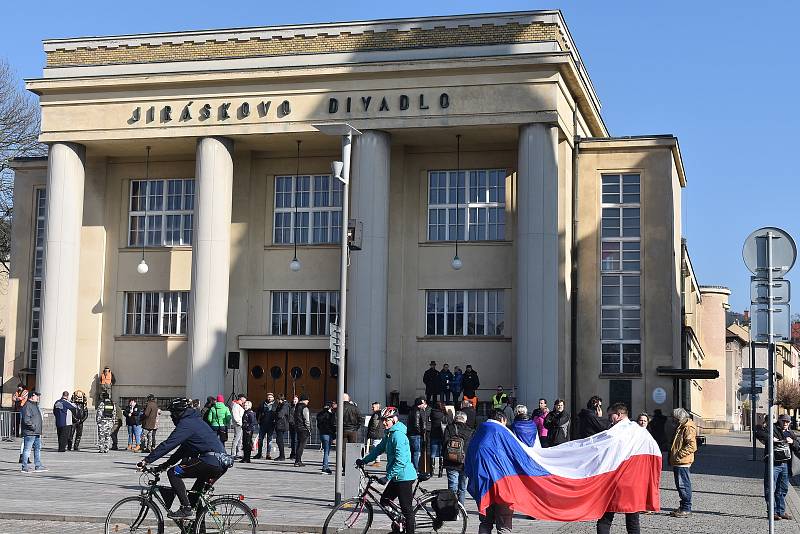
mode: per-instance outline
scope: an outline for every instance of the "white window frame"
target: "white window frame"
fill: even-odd
[[[492,241],[505,241],[507,222],[505,215],[505,202],[507,169],[486,168],[484,169],[467,169],[459,171],[445,169],[428,171],[427,189],[426,240],[430,242],[459,240],[469,242]],[[444,191],[446,203],[432,203],[431,184],[434,175],[438,178],[444,173],[445,184]],[[444,210],[445,218],[444,224],[445,234],[444,239],[431,235],[432,217],[434,213],[438,214]],[[486,183],[484,188],[476,187],[479,193],[477,201],[471,198],[471,185],[473,175],[478,180],[479,173],[486,173]],[[451,184],[461,191],[456,193],[456,202],[451,202]],[[472,219],[479,217],[479,210],[485,210],[485,221],[481,222]],[[489,186],[492,174],[498,178],[498,187]],[[495,201],[490,201],[492,188],[498,190]],[[496,237],[489,238],[491,226],[496,227]],[[497,217],[494,222],[490,221],[490,213],[496,213]],[[472,228],[475,228],[476,237],[470,236]],[[483,239],[476,236],[483,229]],[[440,226],[437,216],[437,227]],[[480,200],[481,193],[484,198]]]
[[[190,298],[189,291],[139,291],[137,292],[125,292],[123,303],[123,336],[187,336],[190,308]],[[157,299],[158,307],[156,312],[145,311],[144,302],[146,298]],[[140,309],[129,312],[129,300],[138,298],[142,299]],[[148,323],[147,317],[156,314],[155,322],[156,326],[155,331],[151,331],[146,327]],[[167,332],[168,316],[173,317],[176,325],[175,332]],[[168,310],[168,301],[177,294],[177,305],[175,310]],[[185,329],[181,327],[185,321]],[[128,322],[130,317],[133,323]],[[184,313],[186,318],[182,321]]]
[[[641,173],[637,172],[601,173],[600,180],[600,262],[600,306],[601,374],[612,375],[634,375],[641,374],[642,366],[642,289],[641,204],[642,184]],[[617,210],[619,214],[619,236],[603,236],[603,213],[608,210]],[[638,281],[639,295],[637,303],[625,302],[625,280],[636,277]],[[638,210],[638,232],[625,235],[624,213],[632,209]],[[606,305],[603,301],[603,291],[605,287],[619,287],[618,303]],[[618,193],[606,192],[604,178],[618,176]],[[632,351],[634,345],[638,347],[638,363],[625,363],[626,346]],[[611,353],[604,350],[611,347],[616,347],[617,363],[604,363],[604,356]],[[634,185],[632,181],[625,184],[625,177],[638,176],[638,190],[625,192],[625,185]],[[607,337],[612,328],[608,327],[604,321],[604,312],[607,322],[618,321],[616,335]],[[605,284],[606,278],[615,277],[618,282],[612,286]],[[634,311],[638,316],[637,328],[632,328]],[[638,335],[626,339],[626,332],[632,332],[638,329]],[[607,366],[616,364],[616,370],[610,371]],[[617,198],[609,198],[614,194]]]
[[[329,174],[312,174],[290,175],[275,175],[273,182],[273,244],[280,245],[294,244],[296,239],[298,245],[336,244],[340,242],[342,227],[341,223],[343,186],[341,182]],[[278,184],[280,179],[291,179],[291,206],[278,206]],[[295,211],[295,204],[298,198],[298,179],[309,179],[308,200],[307,205],[298,205]],[[314,215],[323,213],[327,214],[327,225],[318,227],[324,229],[325,237],[320,240],[314,240]],[[290,217],[289,240],[284,240],[283,235],[284,227],[281,226],[280,234],[276,220],[279,214]],[[328,205],[315,205],[315,193],[328,193]],[[316,187],[317,179],[328,179],[328,187],[325,191]],[[307,219],[307,225],[298,228],[296,219]],[[338,225],[333,223],[338,213]],[[305,190],[299,194],[306,194]]]
[[[28,345],[28,368],[33,370],[37,369],[39,356],[41,350],[40,337],[42,322],[42,309],[44,266],[46,223],[46,206],[47,192],[45,187],[36,187],[34,191],[34,229],[32,279],[31,284],[31,299],[30,303],[31,309]]]
[[[503,336],[505,331],[505,290],[501,289],[440,290],[425,290],[425,336],[430,337],[457,337],[461,336],[496,337]],[[442,308],[437,307],[432,312],[428,306],[432,296],[437,303],[442,301]],[[489,331],[489,318],[493,318],[494,332]],[[474,327],[481,325],[483,329],[483,333],[478,333]],[[471,319],[479,317],[483,320],[470,323]],[[470,333],[470,324],[473,324],[473,331]],[[440,318],[443,329],[439,330]],[[433,317],[433,330],[430,322]],[[460,311],[456,306],[461,303]],[[470,305],[476,303],[475,309]]]
[[[128,226],[127,243],[129,247],[163,247],[167,248],[191,246],[194,232],[194,208],[196,201],[196,186],[194,178],[163,178],[161,179],[132,179],[129,184],[128,203]],[[172,181],[181,181],[180,209],[168,209],[169,186]],[[167,242],[167,219],[171,216],[178,216],[180,223],[179,238],[177,242]],[[143,183],[147,184],[145,198],[147,209],[140,209],[134,210],[134,185]],[[143,239],[145,243],[134,242],[133,237],[134,233],[133,220],[144,216]],[[157,183],[161,183],[162,189],[161,196],[161,209],[156,209],[151,204],[151,190]],[[152,222],[156,217],[160,217],[161,222],[160,235],[158,242],[148,242]],[[186,193],[187,184],[191,184],[192,190],[191,196]],[[186,209],[187,197],[191,197],[191,207]]]
[[[270,335],[277,336],[330,336],[330,323],[336,323],[338,319],[339,302],[339,291],[287,291],[272,291],[270,297],[270,318],[269,327]],[[325,294],[326,301],[324,313],[313,313],[312,308],[312,296]],[[314,316],[318,317],[317,322],[323,324],[324,333],[312,333],[312,320]],[[293,330],[294,317],[297,317],[298,327],[303,320],[304,322],[303,332]],[[296,300],[299,305],[295,313],[293,304]],[[278,303],[278,313],[275,307],[276,299],[280,299]],[[281,321],[285,316],[286,322]],[[284,323],[286,327],[285,332],[283,328]]]

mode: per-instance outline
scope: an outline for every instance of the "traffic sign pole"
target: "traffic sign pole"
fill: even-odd
[[[774,363],[773,314],[774,310],[773,293],[773,233],[769,230],[766,235],[768,282],[768,302],[768,369],[769,373],[768,390],[768,411],[767,424],[769,429],[768,436],[768,462],[769,484],[769,533],[774,534],[774,493],[775,489],[774,466],[774,445],[773,441],[774,427],[773,421],[774,399]]]

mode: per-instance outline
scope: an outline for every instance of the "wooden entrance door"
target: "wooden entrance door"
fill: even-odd
[[[336,378],[331,376],[331,369],[327,351],[279,351],[256,350],[248,352],[248,385],[247,396],[256,408],[265,399],[268,392],[278,395],[284,395],[288,398],[305,393],[309,396],[309,407],[316,410],[321,408],[326,400],[334,400],[336,385]]]

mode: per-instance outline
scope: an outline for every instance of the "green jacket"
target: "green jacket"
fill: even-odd
[[[208,411],[206,414],[206,421],[213,427],[226,427],[229,425],[232,415],[228,407],[222,402],[216,402]]]
[[[412,463],[409,441],[406,432],[406,427],[403,423],[399,421],[386,431],[385,436],[375,448],[363,459],[365,463],[373,462],[380,454],[385,453],[387,456],[386,476],[388,480],[405,481],[416,480],[417,473]]]

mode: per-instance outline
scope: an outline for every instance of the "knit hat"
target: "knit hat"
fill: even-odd
[[[224,396],[222,394],[218,394],[216,398],[216,401],[219,402],[224,402]]]

